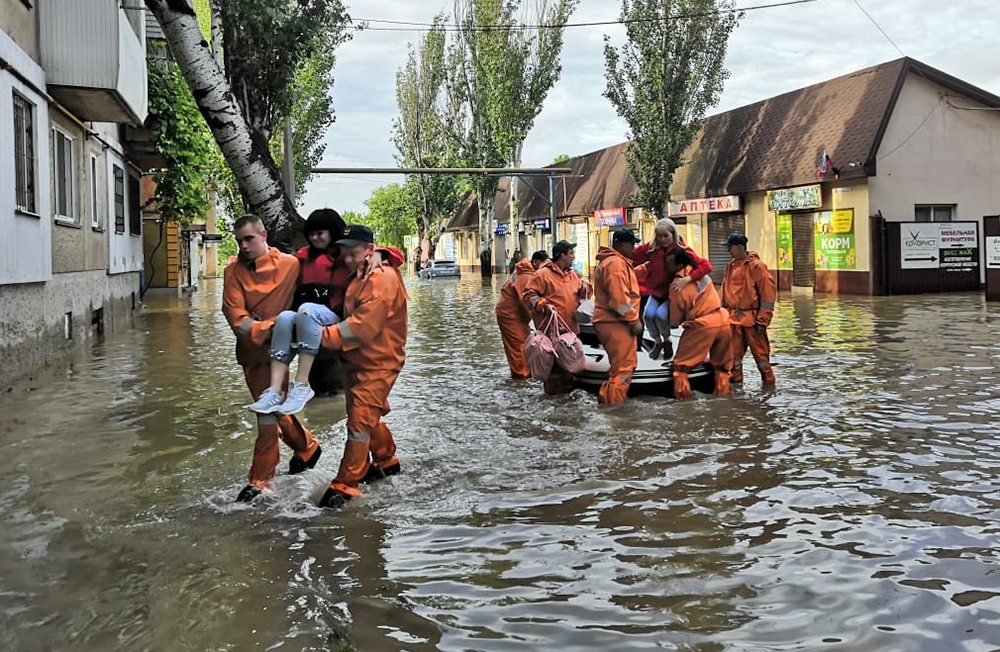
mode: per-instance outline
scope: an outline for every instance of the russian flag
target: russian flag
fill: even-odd
[[[818,171],[818,176],[821,177],[825,176],[828,171],[833,167],[833,162],[831,158],[828,154],[824,148],[824,150],[822,155],[821,164]]]

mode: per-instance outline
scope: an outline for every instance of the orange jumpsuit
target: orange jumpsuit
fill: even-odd
[[[530,333],[529,325],[531,317],[523,300],[523,292],[535,272],[534,266],[529,259],[522,259],[516,263],[514,274],[506,281],[501,290],[501,296],[496,306],[495,312],[512,378],[529,378],[530,374],[524,358],[524,344]]]
[[[249,264],[238,260],[230,263],[224,270],[223,312],[233,331],[237,334],[236,353],[237,361],[243,368],[245,379],[254,401],[270,386],[270,370],[271,360],[268,346],[275,317],[290,306],[297,283],[299,271],[299,260],[294,256],[282,253],[273,247],[268,252]],[[293,415],[257,415],[258,433],[251,466],[248,476],[250,485],[268,489],[280,457],[278,441],[282,440],[293,450],[295,457],[307,462],[316,451],[318,445],[308,430],[300,424]]]
[[[640,286],[632,261],[611,247],[601,247],[597,254],[598,265],[594,273],[594,328],[608,356],[610,366],[608,380],[600,387],[599,402],[605,404],[616,404],[625,400],[637,362],[637,346],[636,337],[631,330],[631,326],[639,321]]]
[[[715,393],[719,395],[728,394],[732,354],[731,349],[731,335],[728,312],[722,307],[720,299],[709,276],[691,283],[681,290],[670,289],[670,320],[672,326],[683,325],[684,329],[673,360],[674,396],[679,399],[689,398],[691,394],[688,372],[708,357],[715,372]]]
[[[748,345],[760,371],[764,384],[775,384],[774,372],[770,362],[770,345],[766,329],[772,320],[776,296],[776,282],[756,252],[749,252],[746,258],[741,260],[733,259],[727,264],[722,289],[723,306],[729,310],[732,327],[733,368],[732,382],[743,382],[743,361]]]
[[[536,325],[543,328],[547,325],[550,306],[554,308],[574,333],[579,333],[579,326],[575,316],[581,300],[590,295],[590,288],[576,273],[572,268],[563,270],[550,260],[545,262],[528,282],[522,296],[524,300],[532,309]],[[549,395],[564,394],[573,390],[573,376],[555,364],[549,379],[543,382],[544,392]]]
[[[388,396],[405,362],[405,346],[407,335],[407,294],[399,270],[387,264],[373,265],[368,261],[358,271],[347,288],[344,306],[345,320],[335,325],[324,327],[322,346],[340,351],[344,366],[348,437],[339,472],[329,487],[349,496],[359,496],[358,483],[367,473],[371,453],[371,464],[382,469],[397,465],[396,449],[391,432],[381,418],[389,412]]]

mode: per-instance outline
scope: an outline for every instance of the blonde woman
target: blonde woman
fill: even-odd
[[[678,237],[675,221],[668,218],[663,218],[656,222],[653,237],[649,243],[636,246],[631,257],[635,265],[647,265],[647,275],[644,282],[640,282],[640,293],[646,300],[643,318],[647,332],[655,344],[649,354],[652,359],[662,358],[667,361],[673,357],[673,349],[670,337],[669,310],[668,296],[671,284],[665,269],[665,256],[678,247],[683,248],[691,257],[695,263],[690,276],[679,277],[673,281],[673,286],[680,290],[690,283],[699,281],[712,272],[712,267],[709,261],[700,257]]]

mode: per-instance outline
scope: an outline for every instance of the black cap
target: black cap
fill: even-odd
[[[731,233],[728,237],[722,244],[723,247],[727,247],[735,245],[747,246],[748,240],[746,236],[740,233]]]
[[[539,250],[534,252],[531,257],[531,261],[545,261],[549,259],[549,255],[547,251],[543,250]]]
[[[367,244],[374,244],[374,239],[372,230],[366,226],[357,224],[353,224],[347,226],[343,231],[342,237],[336,241],[336,245],[353,246]]]
[[[641,241],[634,233],[632,229],[627,228],[623,228],[614,232],[612,239],[612,244],[623,242],[641,243]]]
[[[574,249],[577,245],[574,243],[564,240],[560,240],[554,244],[552,251],[552,259],[554,260]]]
[[[313,232],[325,230],[329,231],[332,238],[343,231],[346,225],[338,212],[333,209],[327,208],[315,210],[310,214],[305,222],[303,230],[306,237]]]

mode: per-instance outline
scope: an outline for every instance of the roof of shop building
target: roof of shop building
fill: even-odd
[[[685,164],[675,172],[670,195],[681,198],[727,195],[816,183],[818,170],[824,150],[830,156],[842,179],[865,177],[876,174],[876,155],[902,85],[910,72],[990,107],[1000,107],[1000,98],[914,59],[904,57],[709,117],[687,151]],[[625,206],[636,189],[624,156],[629,143],[625,142],[568,160],[558,166],[572,168],[574,176],[556,179],[557,216],[589,215],[599,208]],[[548,205],[521,185],[520,219],[548,216]],[[471,195],[448,227],[469,229],[478,223],[475,199]],[[494,204],[499,221],[507,221],[508,193],[499,193]],[[536,178],[530,181],[543,195],[548,196],[548,179]]]

